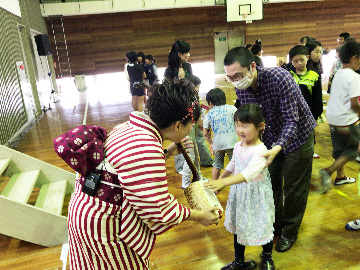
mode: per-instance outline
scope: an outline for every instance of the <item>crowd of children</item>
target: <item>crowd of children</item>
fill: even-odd
[[[202,166],[212,166],[212,179],[204,186],[217,193],[225,186],[230,186],[230,190],[225,215],[225,228],[234,235],[235,260],[221,269],[254,269],[257,263],[244,260],[245,245],[262,245],[261,262],[260,269],[276,269],[272,259],[273,239],[274,235],[282,236],[274,249],[280,252],[289,250],[297,238],[297,234],[305,209],[311,178],[308,173],[304,174],[301,186],[302,193],[300,201],[296,201],[302,209],[297,216],[289,220],[297,226],[286,229],[286,220],[279,220],[279,204],[284,212],[294,204],[286,206],[285,198],[276,197],[273,179],[275,165],[268,167],[273,160],[277,167],[285,170],[279,156],[283,160],[289,155],[306,155],[310,153],[310,157],[321,157],[313,151],[315,122],[323,113],[322,83],[321,78],[323,72],[321,56],[325,52],[320,42],[310,36],[303,36],[298,44],[289,50],[289,63],[283,63],[281,68],[265,69],[261,60],[262,50],[261,39],[256,40],[254,45],[249,44],[244,48],[229,51],[224,61],[227,78],[235,87],[238,98],[235,106],[226,104],[225,93],[219,88],[210,89],[205,98],[209,107],[203,106],[202,116],[195,124],[189,136],[194,145],[190,155],[198,169]],[[319,171],[325,194],[330,187],[332,173],[338,172],[334,184],[338,185],[356,182],[355,178],[346,177],[343,166],[352,159],[358,157],[360,134],[359,117],[360,77],[357,73],[360,66],[360,44],[353,40],[348,33],[341,33],[339,37],[338,59],[330,75],[329,90],[331,94],[326,115],[330,125],[333,148],[334,163]],[[272,118],[275,111],[268,106],[246,96],[242,89],[256,89],[263,76],[276,76],[280,74],[283,78],[284,84],[291,81],[291,90],[297,93],[286,101],[296,99],[298,114],[295,118],[304,120],[305,137],[302,142],[292,141],[289,146],[281,139],[269,138],[268,132],[263,144],[262,138],[265,128],[271,133],[281,126],[285,120],[274,120],[273,127],[266,120],[269,114]],[[152,56],[141,53],[130,52],[126,55],[128,62],[125,67],[133,97],[141,97],[145,96],[144,89],[135,84],[147,79],[150,86],[157,81],[156,61]],[[201,80],[193,74],[189,61],[191,45],[184,41],[176,41],[169,52],[168,65],[164,77],[174,80],[187,79],[199,89]],[[176,170],[182,174],[182,187],[186,188],[191,182],[191,171],[180,155],[175,160]],[[345,225],[348,230],[360,230],[360,220],[355,220]],[[291,127],[284,125],[284,138],[290,142]],[[141,101],[135,98],[133,104],[134,110],[142,110]],[[286,189],[286,177],[285,172],[278,177],[284,177],[284,184],[279,190],[285,193],[290,191]],[[275,86],[270,83],[264,87],[273,96]],[[224,164],[225,153],[229,156],[230,164]],[[296,105],[287,104],[289,111],[294,109]],[[306,160],[310,167],[308,171],[311,173],[312,161]],[[236,69],[245,71],[228,75]],[[238,59],[235,53],[245,55]],[[269,147],[268,142],[272,140],[276,140]],[[250,63],[242,64],[243,58]],[[241,98],[248,101],[240,103]],[[249,50],[254,55],[249,57]],[[210,153],[206,142],[210,145]]]

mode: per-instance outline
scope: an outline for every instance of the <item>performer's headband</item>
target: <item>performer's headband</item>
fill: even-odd
[[[187,113],[182,119],[180,122],[182,123],[189,117],[191,117],[192,123],[195,123],[193,115],[195,107],[198,103],[199,102],[195,99],[186,110],[187,112]]]

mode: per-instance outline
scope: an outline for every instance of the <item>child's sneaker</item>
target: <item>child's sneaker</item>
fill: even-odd
[[[350,230],[359,230],[360,228],[360,219],[357,219],[357,220],[349,222],[345,225],[345,229]]]
[[[321,184],[323,189],[323,193],[327,193],[329,191],[331,183],[332,182],[330,174],[324,169],[320,169],[319,172],[321,180]]]
[[[356,179],[354,178],[345,176],[344,178],[340,179],[336,178],[334,184],[335,185],[341,185],[345,184],[352,183],[356,182]]]
[[[313,156],[313,158],[321,158],[319,157],[321,156],[316,153],[314,153]]]

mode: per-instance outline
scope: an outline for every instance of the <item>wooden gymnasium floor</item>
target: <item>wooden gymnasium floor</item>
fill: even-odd
[[[360,263],[359,244],[360,232],[345,231],[344,225],[349,221],[360,217],[360,211],[357,184],[351,184],[337,187],[324,196],[316,193],[316,185],[319,181],[318,174],[319,169],[328,165],[332,162],[331,154],[332,148],[327,122],[319,124],[316,130],[317,143],[314,150],[322,157],[314,159],[312,180],[314,184],[310,193],[306,212],[301,226],[298,240],[290,251],[281,253],[274,251],[273,256],[277,269],[288,270],[328,269],[336,270],[341,269],[360,269]],[[97,91],[74,92],[75,98],[61,98],[61,101],[52,105],[53,109],[45,112],[43,117],[19,143],[15,149],[29,155],[67,170],[72,171],[53,151],[52,140],[57,136],[78,125],[82,125],[86,99],[89,98],[87,124],[104,126],[108,131],[117,124],[128,120],[128,115],[131,110],[130,100],[121,101],[123,97],[128,96],[127,90],[119,89],[119,85],[113,84],[112,87],[98,87]],[[222,221],[216,226],[205,227],[191,222],[185,222],[163,234],[158,236],[155,247],[150,258],[152,262],[156,264],[157,269],[168,270],[183,270],[187,269],[212,270],[219,269],[234,259],[233,245],[233,236],[226,231]],[[61,246],[46,248],[0,234],[0,269],[62,269],[60,259]],[[180,203],[187,204],[181,185],[181,176],[174,171],[174,159],[170,158],[166,163],[170,193],[174,194]],[[228,104],[233,104],[235,94],[232,86],[224,81],[223,76],[218,76],[214,81],[215,85],[223,89],[226,93]],[[246,259],[252,259],[259,262],[260,247],[246,247]],[[354,161],[346,165],[346,175],[358,178],[359,164]],[[225,208],[229,187],[219,194],[220,201]],[[205,176],[211,177],[211,168],[201,168]],[[203,97],[210,88],[201,90]],[[64,207],[65,215],[67,211],[67,203]],[[329,97],[324,95],[325,101]]]

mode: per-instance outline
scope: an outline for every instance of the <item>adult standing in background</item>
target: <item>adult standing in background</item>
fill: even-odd
[[[241,104],[254,103],[261,106],[265,114],[266,124],[262,140],[269,150],[263,155],[267,158],[272,184],[276,211],[275,215],[274,234],[280,236],[275,248],[279,252],[287,251],[292,247],[298,236],[299,229],[306,207],[310,184],[314,149],[314,130],[316,123],[306,102],[303,97],[301,91],[289,72],[280,67],[266,68],[257,67],[252,53],[244,47],[237,47],[230,50],[225,56],[224,63],[227,81],[232,82],[236,90],[237,98]]]
[[[191,64],[188,61],[190,57],[190,52],[191,48],[190,44],[184,41],[178,40],[173,44],[168,56],[168,66],[165,71],[164,77],[172,80],[177,79],[182,79],[186,78],[190,75],[193,75]],[[185,160],[182,154],[175,156],[175,168],[178,173],[182,174],[184,164]]]
[[[189,75],[193,75],[191,65],[188,61],[190,57],[190,52],[191,48],[190,44],[184,41],[177,40],[173,45],[172,48],[169,53],[168,58],[168,66],[165,71],[164,77],[167,78],[174,80],[172,79],[183,79],[189,76]]]

